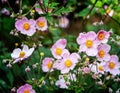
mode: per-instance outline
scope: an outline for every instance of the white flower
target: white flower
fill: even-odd
[[[31,48],[29,49],[27,45],[23,45],[23,49],[22,50],[19,48],[14,49],[11,55],[11,56],[14,60],[13,64],[14,63],[15,63],[23,60],[27,58],[33,53],[34,49],[35,48]]]

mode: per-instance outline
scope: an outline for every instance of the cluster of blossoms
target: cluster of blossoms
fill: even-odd
[[[21,32],[19,33],[29,36],[35,35],[34,34],[37,30],[42,31],[46,31],[48,29],[48,25],[47,21],[45,17],[40,17],[36,20],[31,19],[27,19],[26,17],[21,18],[23,19],[19,19],[15,22],[15,26],[18,32]],[[59,27],[66,28],[68,25],[69,24],[69,20],[65,17],[61,17],[59,21]]]
[[[94,73],[99,73],[104,74],[104,72],[108,72],[115,76],[116,75],[120,74],[120,69],[119,71],[120,65],[119,61],[118,63],[119,59],[118,61],[118,56],[116,55],[110,55],[109,52],[111,48],[110,45],[107,44],[108,38],[109,40],[110,33],[103,30],[101,30],[96,34],[95,32],[91,31],[87,33],[80,33],[77,39],[77,43],[80,45],[79,50],[80,54],[81,52],[85,52],[88,56],[94,57],[94,55],[97,59],[95,63],[93,64],[89,64],[89,66]]]
[[[51,72],[55,70],[59,70],[62,75],[66,78],[67,78],[67,81],[65,81],[65,79],[63,77],[56,81],[56,85],[60,87],[61,88],[68,88],[68,85],[70,84],[69,80],[70,81],[66,75],[67,74],[69,74],[71,70],[75,70],[74,69],[79,62],[80,64],[81,57],[80,59],[81,52],[85,53],[88,57],[96,57],[95,60],[95,62],[89,63],[82,68],[83,67],[79,67],[83,70],[84,73],[89,73],[90,71],[94,73],[95,74],[103,74],[108,72],[114,76],[119,75],[120,73],[120,65],[117,55],[110,55],[109,52],[111,48],[107,43],[110,36],[110,32],[107,32],[103,30],[101,30],[96,34],[95,32],[91,31],[87,33],[80,33],[77,39],[77,44],[78,42],[79,46],[80,44],[78,53],[70,53],[68,49],[65,48],[67,43],[66,39],[59,39],[58,41],[54,42],[56,43],[52,46],[51,51],[54,58],[50,58],[48,57],[44,58],[42,64],[42,68],[43,72]],[[74,77],[76,80],[76,77],[74,73]],[[70,78],[70,75],[69,76]]]
[[[84,75],[91,72],[95,74],[99,74],[104,75],[105,73],[109,73],[114,76],[119,75],[120,73],[120,65],[119,60],[117,55],[110,55],[109,52],[111,48],[109,44],[107,44],[108,41],[111,33],[103,30],[99,30],[97,34],[93,31],[92,31],[85,33],[80,33],[76,40],[79,46],[79,49],[77,53],[76,52],[72,52],[72,53],[66,48],[67,44],[67,40],[65,39],[60,39],[55,42],[50,49],[53,56],[54,57],[45,57],[42,61],[41,67],[43,72],[48,73],[55,71],[55,70],[60,72],[59,78],[60,79],[55,81],[55,85],[61,88],[68,88],[69,84],[70,86],[71,81],[75,82],[77,80],[76,71],[75,69],[78,63],[79,65],[82,59],[81,56],[82,52],[83,54],[88,56],[89,57],[94,57],[94,62],[90,62],[85,65],[82,67],[80,67],[76,68],[83,72]],[[35,48],[31,48],[29,49],[27,45],[23,45],[23,49],[22,50],[19,48],[14,49],[12,54],[11,55],[11,56],[14,60],[13,64],[14,63],[21,61],[29,57],[33,53],[34,49]],[[25,89],[23,88],[18,89],[23,91]],[[74,73],[71,73],[71,71],[73,72],[74,70]],[[93,77],[94,79],[94,76]]]

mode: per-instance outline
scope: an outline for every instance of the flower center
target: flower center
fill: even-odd
[[[100,57],[101,58],[103,58],[105,54],[104,50],[100,50],[98,54]]]
[[[102,66],[98,66],[98,70],[101,71],[103,71],[103,67]]]
[[[26,89],[25,88],[24,93],[30,93],[30,90]]]
[[[23,58],[25,56],[25,52],[23,51],[21,51],[19,55],[20,58]]]
[[[99,40],[103,40],[105,36],[103,32],[102,32],[98,34],[98,38]]]
[[[89,48],[91,48],[93,45],[93,41],[91,40],[87,40],[86,42],[86,46]]]
[[[52,66],[52,62],[48,62],[47,67],[50,69]]]
[[[66,60],[64,64],[65,64],[66,67],[70,67],[72,65],[72,61],[70,60]]]
[[[110,62],[109,65],[109,66],[110,69],[114,69],[115,67],[115,63],[114,62]]]
[[[61,55],[62,53],[62,49],[60,48],[56,48],[56,53],[57,55]]]
[[[43,21],[39,21],[38,24],[38,26],[42,28],[43,26],[44,28],[45,24]]]
[[[63,17],[61,20],[61,23],[65,24],[63,23],[65,23],[65,19]]]
[[[30,28],[30,27],[29,23],[24,23],[23,27],[25,30],[29,30]]]

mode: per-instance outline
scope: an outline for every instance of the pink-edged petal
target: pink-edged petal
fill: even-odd
[[[80,45],[86,42],[86,34],[82,33],[80,33],[77,39],[77,43]]]
[[[83,52],[86,51],[87,47],[84,45],[80,45],[79,50],[79,52]]]
[[[68,73],[70,69],[66,68],[65,68],[61,70],[62,75],[63,74]]]
[[[86,54],[89,56],[96,56],[98,52],[99,51],[95,48],[91,48],[86,50]]]
[[[114,55],[111,55],[111,57],[110,61],[114,62],[118,62],[119,58],[118,60],[118,56]]]
[[[86,34],[86,38],[89,40],[95,40],[96,36],[97,36],[95,32],[93,31],[91,31]]]
[[[70,57],[72,60],[72,61],[76,63],[77,62],[79,62],[77,61],[81,58],[80,57],[77,53],[72,53],[70,56]]]
[[[109,54],[105,54],[105,56],[103,58],[104,61],[109,61],[110,59],[110,55]]]

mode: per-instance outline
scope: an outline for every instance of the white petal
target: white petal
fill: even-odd
[[[11,55],[12,58],[14,59],[18,58],[21,51],[21,49],[19,48],[15,49],[14,49],[12,54]]]
[[[28,57],[33,53],[34,49],[35,48],[31,48],[27,51],[26,56],[27,57]]]
[[[90,56],[96,56],[98,52],[99,51],[95,48],[90,48],[92,49],[87,49],[86,52],[87,55]]]
[[[27,45],[23,45],[23,47],[22,51],[27,52],[29,49]]]

